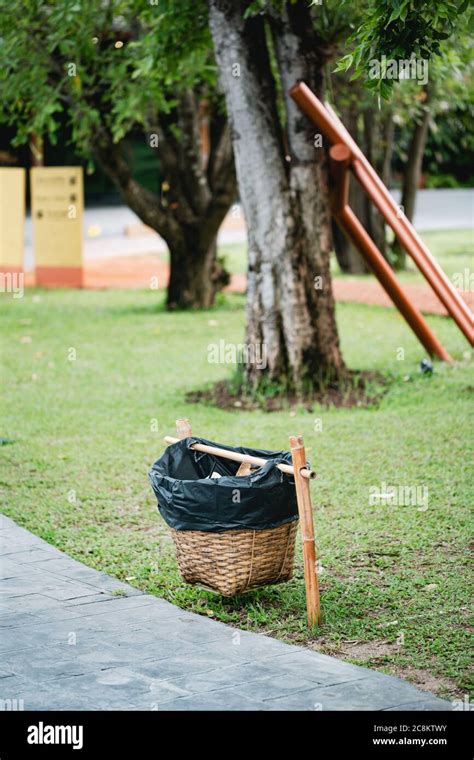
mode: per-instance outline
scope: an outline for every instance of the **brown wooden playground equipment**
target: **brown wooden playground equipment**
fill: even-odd
[[[421,313],[407,297],[393,271],[348,204],[349,170],[361,184],[365,192],[392,229],[398,239],[469,342],[474,346],[474,315],[434,258],[375,171],[331,107],[323,104],[304,82],[298,82],[290,91],[290,95],[302,110],[316,125],[331,144],[330,152],[331,174],[333,184],[332,195],[332,210],[336,220],[358,249],[392,300],[429,354],[450,363],[452,359],[431,330]]]

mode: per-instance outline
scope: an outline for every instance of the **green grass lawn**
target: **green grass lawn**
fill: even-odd
[[[27,291],[23,300],[4,295],[0,302],[3,328],[2,413],[1,487],[3,511],[26,527],[79,560],[196,612],[397,674],[445,695],[459,695],[467,690],[468,640],[468,576],[469,506],[473,501],[468,469],[473,450],[473,376],[466,342],[451,321],[437,317],[427,319],[458,363],[450,367],[437,364],[433,377],[421,376],[418,366],[424,352],[395,310],[347,304],[337,306],[344,356],[352,368],[381,370],[390,380],[388,392],[376,409],[289,409],[275,413],[228,411],[185,403],[186,392],[230,375],[232,367],[207,363],[208,344],[221,339],[241,343],[244,329],[243,296],[230,296],[209,312],[167,314],[157,291]],[[164,450],[163,436],[174,432],[175,418],[189,416],[195,432],[220,442],[279,448],[286,447],[290,433],[305,436],[308,457],[320,476],[312,484],[317,542],[321,564],[323,625],[316,631],[307,631],[300,546],[295,576],[287,585],[266,588],[229,600],[183,584],[177,572],[172,541],[159,514],[146,476],[150,465]],[[383,485],[428,488],[428,509],[421,505],[369,505],[370,489]],[[398,360],[399,348],[404,348],[405,360]]]
[[[420,235],[430,251],[450,279],[457,273],[463,273],[467,270],[473,271],[474,255],[474,230],[447,230],[427,232],[421,232]],[[400,278],[406,281],[425,281],[411,259],[407,256],[407,272],[400,273]]]

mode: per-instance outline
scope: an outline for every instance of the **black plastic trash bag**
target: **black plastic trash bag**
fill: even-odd
[[[159,511],[169,526],[178,530],[195,530],[213,532],[240,529],[263,529],[274,528],[297,519],[298,513],[294,481],[293,477],[280,471],[276,465],[280,463],[291,464],[291,454],[287,452],[264,451],[241,447],[231,447],[196,437],[189,437],[169,446],[161,457],[152,466],[149,477],[158,502]],[[199,443],[270,460],[247,476],[236,476],[240,463],[191,449],[193,443]]]

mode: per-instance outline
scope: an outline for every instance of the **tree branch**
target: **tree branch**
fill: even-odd
[[[156,194],[145,188],[133,178],[128,164],[123,155],[122,146],[114,143],[110,134],[104,128],[92,144],[93,153],[103,169],[118,187],[124,200],[143,222],[158,232],[167,242],[181,235],[179,224],[174,220],[172,215],[163,210],[160,199]]]
[[[188,200],[198,215],[202,214],[208,206],[211,199],[211,193],[207,181],[206,171],[203,165],[200,140],[199,105],[195,93],[188,89],[181,95],[178,108],[178,125],[182,132],[181,149],[180,159],[183,181],[186,187]]]
[[[172,130],[172,125],[176,123],[176,114],[160,116],[157,125],[159,144],[157,153],[162,177],[169,185],[167,196],[169,204],[173,206],[173,214],[180,223],[190,225],[197,222],[198,218],[187,197],[186,188],[183,184],[183,173],[180,158],[181,147]]]
[[[229,208],[237,196],[237,183],[230,127],[225,114],[215,111],[211,113],[210,136],[210,152],[207,172],[209,185],[212,193],[212,197],[206,217],[205,231],[210,235],[216,234]]]

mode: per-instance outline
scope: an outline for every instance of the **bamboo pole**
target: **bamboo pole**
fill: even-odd
[[[192,449],[234,461],[241,462],[263,466],[268,460],[258,457],[248,455],[244,455],[237,452],[208,445],[195,443],[191,445]],[[307,468],[305,461],[301,467],[300,475],[305,479],[312,479],[316,477],[316,472]],[[284,464],[278,464],[277,467],[281,471],[294,476],[296,481],[296,477],[294,467]],[[181,439],[171,436],[164,436],[165,443],[172,444],[177,442]]]
[[[179,439],[183,439],[192,435],[192,431],[190,423],[187,418],[183,418],[176,420],[176,426],[177,434]]]
[[[302,476],[306,463],[306,458],[303,438],[293,436],[289,438],[295,476],[295,484],[299,515],[301,536],[303,552],[305,587],[308,624],[311,626],[318,625],[320,621],[320,599],[316,563],[316,556],[312,507],[308,479]]]

